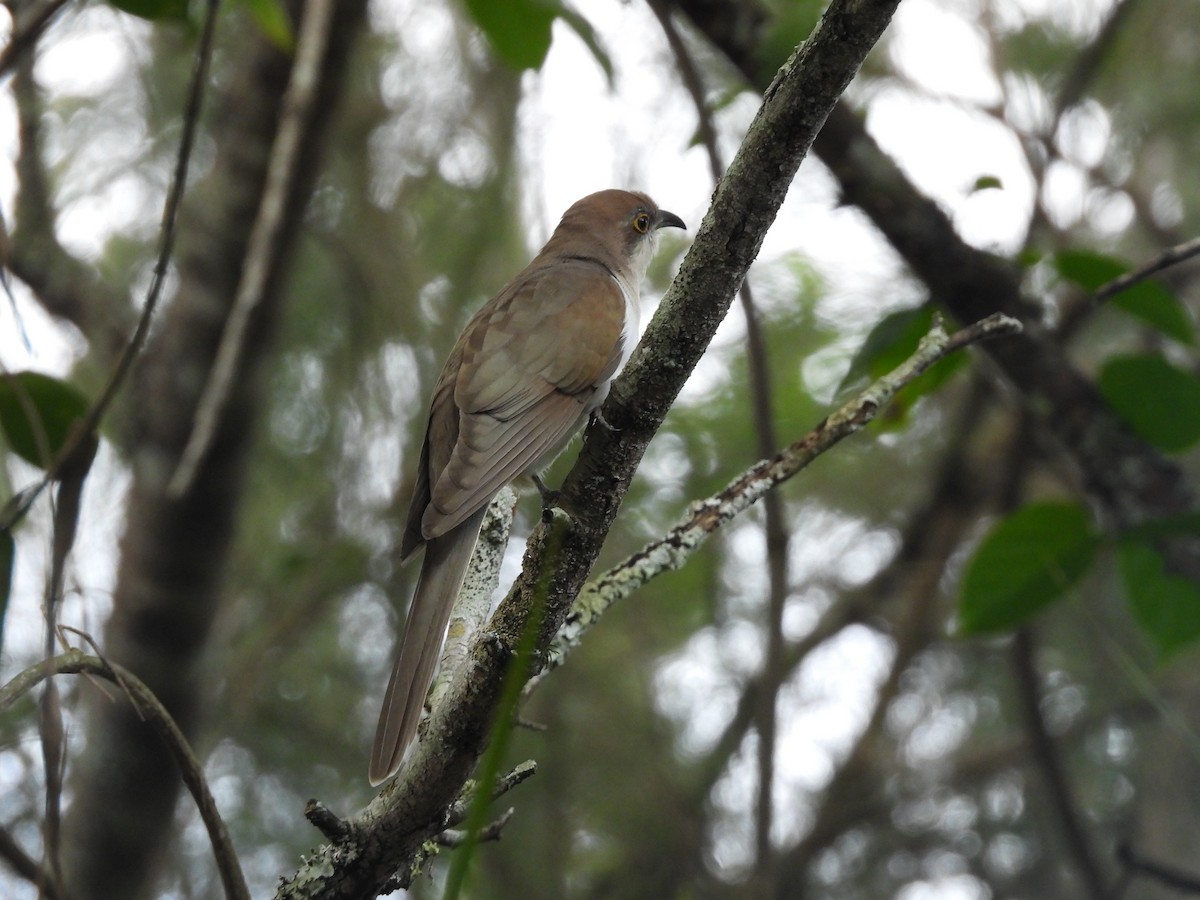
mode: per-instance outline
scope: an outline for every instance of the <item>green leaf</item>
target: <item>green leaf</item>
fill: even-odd
[[[4,625],[11,588],[12,575],[15,557],[15,542],[11,533],[6,529],[0,531],[0,648],[3,648],[3,635]]]
[[[1079,52],[1078,39],[1064,29],[1049,27],[1045,20],[1032,20],[1024,28],[1008,37],[1006,41],[1006,60],[1017,72],[1026,72],[1041,76],[1062,72],[1062,60],[1074,58]]]
[[[788,0],[788,2],[772,4],[772,15],[768,17],[768,24],[755,49],[755,64],[759,72],[773,73],[787,60],[798,45],[807,39],[819,20],[826,4],[818,0]]]
[[[295,41],[293,26],[284,3],[280,0],[241,0],[255,23],[270,42],[285,50],[293,50]]]
[[[992,175],[983,175],[978,177],[970,189],[970,193],[974,193],[985,190],[994,189],[1002,189],[1003,185],[1001,180],[998,176]]]
[[[551,27],[561,11],[559,4],[550,0],[463,0],[466,9],[479,28],[485,33],[498,56],[516,70],[539,69],[546,58],[551,42]]]
[[[922,337],[927,334],[932,324],[933,308],[927,305],[893,313],[886,316],[875,325],[867,336],[862,346],[852,360],[848,371],[839,387],[839,391],[862,379],[873,380],[889,372],[906,359],[915,351]]]
[[[1166,335],[1184,344],[1191,345],[1195,343],[1195,331],[1193,322],[1185,307],[1163,283],[1154,279],[1139,282],[1113,296],[1107,303],[1148,323]]]
[[[1138,318],[1170,337],[1185,344],[1192,345],[1195,341],[1194,324],[1188,312],[1171,291],[1158,279],[1148,279],[1136,283],[1116,294],[1108,301],[1110,305]],[[1092,293],[1128,272],[1130,267],[1123,261],[1090,251],[1072,250],[1056,253],[1053,258],[1055,267],[1062,277]]]
[[[979,546],[968,564],[961,585],[958,614],[962,632],[970,634],[997,632],[1015,627],[1063,595],[1091,565],[1100,537],[1092,530],[1088,512],[1076,503],[1046,502],[1025,506],[995,525]]]
[[[1031,248],[1027,248],[1020,251],[1015,258],[1015,262],[1021,267],[1025,269],[1031,268],[1039,263],[1045,258],[1045,254],[1039,250]]]
[[[873,380],[890,372],[912,355],[916,350],[920,341],[931,329],[934,312],[932,306],[925,306],[889,314],[874,327],[851,362],[849,369],[838,388],[839,392],[861,381]],[[919,399],[935,390],[968,361],[964,354],[956,354],[940,361],[908,385],[877,421],[877,427],[884,428],[902,426],[907,420],[907,414]]]
[[[89,402],[75,387],[61,380],[39,373],[26,371],[0,377],[0,426],[12,451],[30,463],[44,468],[59,454],[69,436],[72,424],[85,416]]]
[[[1200,512],[1187,512],[1144,522],[1126,529],[1121,534],[1122,539],[1147,541],[1179,536],[1200,537]]]
[[[183,21],[187,20],[188,0],[109,0],[113,6],[127,13],[150,20],[178,20]]]
[[[1133,616],[1153,642],[1161,660],[1193,642],[1200,636],[1200,587],[1189,579],[1168,573],[1163,557],[1150,544],[1126,540],[1118,546],[1118,565]]]
[[[1200,440],[1200,380],[1155,354],[1142,354],[1114,358],[1108,361],[1100,372],[1098,382],[1099,390],[1116,413],[1139,435],[1158,448],[1168,452],[1177,452],[1187,449]]]
[[[615,69],[610,55],[590,22],[576,11],[568,7],[560,7],[558,14],[568,26],[572,28],[583,43],[591,52],[596,61],[604,72],[608,83],[611,88],[615,83]]]
[[[1063,278],[1078,285],[1087,291],[1092,292],[1127,272],[1129,267],[1123,262],[1112,257],[1089,250],[1067,250],[1053,254],[1053,262],[1056,269]]]

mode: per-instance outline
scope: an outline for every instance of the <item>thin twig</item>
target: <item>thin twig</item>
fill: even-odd
[[[154,728],[179,767],[183,780],[193,797],[208,833],[226,896],[238,900],[249,900],[250,895],[226,826],[220,815],[201,766],[182,732],[169,713],[149,688],[132,673],[117,664],[73,649],[28,667],[0,688],[0,710],[5,709],[43,680],[58,674],[88,674],[101,677],[122,685],[127,696],[142,717]]]
[[[47,900],[62,900],[65,896],[61,884],[57,883],[49,871],[45,869],[18,844],[13,836],[6,829],[0,828],[0,857],[7,861],[11,867],[17,874],[37,887],[41,896]]]
[[[485,825],[472,834],[470,829],[446,828],[422,844],[410,865],[395,873],[378,893],[383,896],[395,891],[408,888],[429,858],[437,855],[441,849],[469,848],[473,843],[499,840],[503,829],[514,814],[514,808],[509,808],[497,819]],[[501,778],[493,789],[492,800],[496,799],[535,773],[537,765],[531,761],[525,761]],[[470,809],[471,793],[477,782],[471,781],[464,786],[465,793],[448,811],[446,822],[447,826],[459,824],[465,819]],[[345,834],[330,835],[321,824],[314,822],[332,843],[337,843],[340,837],[344,840]],[[306,808],[306,815],[312,820]],[[347,833],[351,830],[346,826]]]
[[[59,640],[64,649],[71,649],[71,643],[67,638],[67,634],[73,634],[89,646],[92,654],[100,658],[105,658],[97,643],[90,633],[70,625],[60,624],[58,628],[58,634]],[[115,694],[103,680],[95,678],[88,673],[83,673],[83,677],[87,679],[90,685],[103,695],[111,703],[115,698]],[[118,689],[127,695],[131,693],[121,681],[119,673],[113,672],[116,677],[115,684]],[[135,701],[129,696],[130,704],[135,706],[135,712],[137,712]],[[139,720],[145,723],[145,718],[138,713]]]
[[[183,119],[180,145],[160,224],[159,248],[143,310],[133,334],[97,403],[89,412],[87,423],[89,432],[95,429],[126,377],[134,359],[143,347],[153,315],[159,301],[174,247],[178,215],[187,182],[187,176],[207,83],[217,16],[221,0],[208,0],[202,34],[193,65],[193,70]]]
[[[342,841],[351,833],[351,829],[346,822],[330,810],[325,805],[314,799],[310,799],[306,804],[304,812],[305,818],[325,836],[328,841],[335,842]]]
[[[46,675],[55,675],[53,650],[66,558],[75,539],[83,484],[97,448],[96,429],[142,346],[159,299],[174,244],[175,225],[184,187],[207,75],[219,0],[209,0],[203,35],[197,53],[176,166],[163,211],[158,255],[142,316],[99,399],[92,405],[82,423],[77,423],[72,435],[37,487],[26,493],[3,526],[8,529],[24,516],[42,490],[56,478],[60,483],[54,519],[54,541],[51,573],[47,581],[45,603],[46,630],[45,645],[46,664],[52,666]],[[65,754],[60,701],[57,684],[49,677],[38,709],[45,776],[45,817],[43,825],[45,853],[49,875],[61,886],[61,871],[59,863],[60,805]],[[13,51],[10,62],[20,50],[17,38],[25,35],[31,43],[60,4],[46,3],[37,8],[45,14],[15,36],[5,52]]]
[[[537,770],[536,761],[526,760],[516,766],[506,774],[497,779],[493,786],[489,802],[493,802],[516,787],[535,774]],[[475,798],[475,793],[478,787],[477,782],[472,780],[465,784],[458,797],[448,808],[444,820],[444,827],[456,826],[466,819]]]
[[[1200,895],[1200,875],[1144,857],[1128,843],[1122,843],[1117,848],[1116,857],[1130,872],[1149,878],[1175,890]]]
[[[167,496],[177,499],[187,492],[213,441],[246,352],[251,323],[265,295],[283,245],[287,211],[299,176],[301,157],[316,116],[322,66],[328,46],[336,0],[313,0],[307,3],[299,31],[295,59],[282,103],[281,118],[271,152],[264,190],[248,242],[242,273],[213,367],[204,388],[184,451],[167,487]]]
[[[1195,238],[1164,251],[1143,265],[1112,280],[1095,291],[1091,298],[1091,305],[1098,305],[1130,287],[1151,277],[1164,270],[1196,256],[1200,254],[1200,238]]]
[[[24,516],[45,487],[59,476],[63,469],[71,465],[86,441],[93,435],[126,378],[134,360],[142,349],[161,294],[174,246],[178,214],[184,192],[210,65],[215,27],[220,0],[207,0],[207,9],[200,41],[194,61],[187,103],[185,108],[179,149],[161,220],[158,252],[152,278],[139,320],[98,399],[90,408],[73,438],[66,443],[54,464],[36,487],[29,491],[23,502],[6,521],[0,523],[0,528],[10,528]]]
[[[1016,632],[1012,650],[1012,663],[1017,696],[1024,715],[1025,727],[1036,762],[1044,777],[1048,800],[1057,818],[1069,853],[1078,875],[1086,887],[1089,896],[1099,898],[1107,895],[1105,879],[1084,827],[1083,819],[1068,783],[1068,777],[1041,714],[1040,688],[1033,658],[1034,650],[1032,635],[1027,627]]]
[[[62,601],[66,564],[77,534],[83,489],[97,446],[94,440],[86,445],[89,451],[80,455],[79,464],[64,472],[57,489],[53,512],[51,567],[46,583],[44,597],[45,632],[43,653],[46,660],[53,659],[59,609]],[[39,727],[45,776],[43,833],[46,868],[62,887],[62,876],[60,853],[62,780],[65,766],[65,734],[63,726],[60,696],[55,679],[48,678],[39,705]]]
[[[500,816],[479,830],[477,834],[471,835],[466,830],[448,829],[435,836],[434,840],[441,846],[453,849],[477,842],[496,841],[500,839],[502,831],[514,814],[515,809],[510,807]]]

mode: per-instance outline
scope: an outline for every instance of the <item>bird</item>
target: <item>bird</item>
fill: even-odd
[[[369,781],[377,786],[397,773],[417,730],[455,600],[460,591],[488,504],[503,487],[528,475],[535,479],[604,402],[612,381],[629,358],[639,333],[639,290],[663,227],[687,228],[681,217],[660,208],[642,192],[611,189],[589,194],[570,206],[538,255],[472,316],[454,345],[433,388],[426,430],[398,557],[403,564],[424,547],[422,563],[377,726],[369,766]]]

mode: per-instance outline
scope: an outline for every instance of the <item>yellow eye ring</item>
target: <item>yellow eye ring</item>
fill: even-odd
[[[632,227],[639,233],[644,234],[648,232],[650,227],[650,218],[648,214],[644,212],[639,212],[634,218],[632,222]]]

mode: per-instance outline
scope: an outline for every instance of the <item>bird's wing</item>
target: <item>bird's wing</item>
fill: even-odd
[[[462,349],[460,340],[452,350],[435,385],[430,404],[430,413],[422,446],[400,551],[400,561],[407,561],[425,542],[422,526],[422,518],[430,504],[432,485],[437,473],[444,469],[457,442],[459,418],[453,402],[455,377],[460,365]]]
[[[430,441],[430,498],[421,520],[425,540],[445,533],[487,503],[501,487],[562,448],[590,410],[598,388],[608,382],[620,358],[626,298],[608,270],[590,261],[561,261],[550,267],[529,271],[483,308],[467,327],[455,350],[462,353],[451,403],[436,404],[431,416],[430,435],[437,426],[451,451],[445,461],[435,458],[436,441]]]

